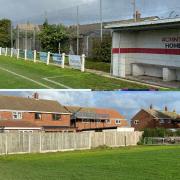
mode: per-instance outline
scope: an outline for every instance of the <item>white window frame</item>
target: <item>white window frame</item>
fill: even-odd
[[[107,124],[111,124],[111,120],[109,119],[110,120],[105,120],[106,125]]]
[[[22,116],[22,112],[15,111],[13,112],[12,113],[13,120],[21,120],[23,115]],[[15,117],[16,116],[18,117]]]
[[[137,125],[141,122],[138,120],[134,120],[134,124]]]
[[[160,119],[159,123],[161,124],[165,124],[165,120],[164,119]]]
[[[121,120],[119,119],[115,119],[115,124],[119,124],[117,125],[121,124]]]

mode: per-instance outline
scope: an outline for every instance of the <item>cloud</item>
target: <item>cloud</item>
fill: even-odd
[[[48,15],[49,21],[53,23],[66,23],[64,24],[72,23],[76,23],[76,9],[79,4],[79,15],[80,23],[96,22],[99,21],[99,0],[60,0],[62,1],[56,0],[25,0],[27,1],[21,0],[1,0],[1,4],[6,5],[0,7],[0,17],[7,17],[13,19],[14,22],[27,22],[28,20],[34,23],[42,23],[44,20],[44,12],[47,11]],[[137,9],[141,11],[143,16],[157,16],[155,15],[163,16],[167,16],[174,10],[180,15],[180,0],[170,0],[172,1],[166,0],[137,0]],[[105,21],[109,21],[113,19],[124,19],[132,17],[133,11],[132,0],[111,0],[113,1],[106,0],[102,0],[103,6],[103,17]]]

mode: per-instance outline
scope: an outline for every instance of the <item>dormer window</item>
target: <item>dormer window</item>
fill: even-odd
[[[141,122],[139,120],[135,120],[134,123],[136,125],[137,125]]]
[[[121,124],[121,120],[117,119],[115,121],[116,124]]]
[[[22,119],[22,112],[14,112],[12,113],[13,119],[14,120],[18,120]]]

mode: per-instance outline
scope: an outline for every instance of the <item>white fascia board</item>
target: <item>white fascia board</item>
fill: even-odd
[[[179,22],[180,24],[180,18],[177,18],[173,19],[163,19],[159,20],[147,21],[136,22],[128,23],[120,23],[110,24],[104,27],[107,29],[120,28],[140,26],[147,25],[147,26],[150,25],[157,25],[169,23],[174,23]]]

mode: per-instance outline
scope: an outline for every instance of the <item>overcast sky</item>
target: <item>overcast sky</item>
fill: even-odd
[[[79,5],[79,17],[81,23],[87,22],[98,21],[99,17],[99,10],[98,12],[99,4],[99,0],[0,0],[0,17],[2,18],[4,17],[13,19],[14,22],[20,22],[20,20],[27,21],[33,21],[34,23],[38,22],[39,23],[43,21],[44,12],[47,11],[47,15],[50,22],[57,23],[63,22],[68,23],[76,22],[76,8],[75,6]],[[143,16],[154,15],[158,15],[163,17],[167,17],[171,11],[175,11],[174,15],[179,14],[180,10],[180,0],[137,0],[137,8],[141,11]],[[118,19],[122,19],[132,17],[133,11],[132,0],[103,0],[103,16],[105,20]]]
[[[48,99],[57,100],[63,105],[82,106],[89,107],[112,108],[114,108],[122,114],[129,120],[142,108],[149,108],[149,107],[152,103],[155,109],[156,108],[160,110],[163,110],[166,105],[170,109],[168,110],[173,111],[175,108],[178,113],[180,113],[180,92],[69,92],[45,91],[41,91],[39,92],[41,100],[42,99]],[[0,92],[0,95],[12,95],[28,97],[28,96],[32,96],[33,92]]]

